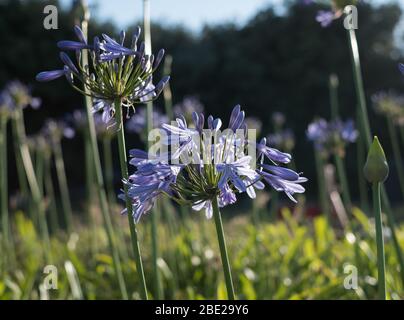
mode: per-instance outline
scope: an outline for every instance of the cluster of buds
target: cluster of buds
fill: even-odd
[[[398,124],[404,124],[404,96],[397,94],[392,91],[383,91],[377,93],[372,96],[372,101],[375,109],[378,113],[383,115],[391,119]]]
[[[0,93],[0,116],[11,117],[15,111],[20,110],[30,106],[34,109],[38,109],[41,104],[41,100],[38,98],[32,96],[30,88],[17,80],[15,80],[8,83],[4,89]]]
[[[344,15],[344,10],[347,6],[356,5],[359,0],[329,0],[325,2],[331,7],[327,10],[318,10],[316,17],[316,21],[320,23],[322,27],[327,27],[331,25],[333,21],[338,19]],[[324,4],[324,1],[314,1],[308,0],[306,4],[311,4],[317,2]]]
[[[307,131],[307,136],[314,144],[317,150],[326,157],[330,154],[336,154],[344,158],[347,144],[355,142],[358,136],[358,132],[355,128],[353,120],[342,121],[339,119],[328,122],[323,119],[319,119],[309,124]]]
[[[61,120],[48,119],[45,123],[41,130],[41,135],[53,146],[60,143],[63,138],[71,139],[75,136],[75,132],[73,128],[65,121]]]

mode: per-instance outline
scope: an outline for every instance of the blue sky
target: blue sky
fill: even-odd
[[[271,4],[280,7],[284,0],[150,0],[151,6],[151,16],[152,20],[162,22],[165,24],[182,24],[195,31],[199,31],[205,23],[214,24],[226,22],[233,22],[241,24],[246,21],[261,9],[266,7]],[[93,15],[102,20],[111,20],[122,28],[135,21],[139,21],[142,16],[142,0],[87,0],[92,9]],[[394,2],[394,0],[371,0],[376,3]],[[63,5],[69,5],[73,0],[61,0]],[[397,0],[398,3],[403,0]]]
[[[238,23],[242,23],[252,16],[260,9],[265,7],[272,3],[282,3],[283,0],[150,0],[151,8],[151,20],[163,22],[165,24],[182,24],[195,31],[200,30],[203,25],[207,23],[212,24],[230,21]],[[124,27],[142,18],[143,0],[87,0],[98,18],[105,20],[109,19],[116,23],[119,27]],[[60,0],[65,5],[69,5],[72,0]]]

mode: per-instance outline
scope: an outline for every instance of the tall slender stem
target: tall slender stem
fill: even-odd
[[[31,209],[28,197],[29,191],[28,184],[20,151],[20,145],[19,147],[17,136],[18,136],[17,129],[16,121],[11,121],[12,129],[14,151],[16,164],[18,180],[19,191],[19,195],[28,203],[27,208],[28,214],[35,226],[38,226],[37,214],[35,210],[31,210]]]
[[[336,119],[338,118],[339,114],[338,92],[338,78],[335,74],[331,74],[329,78],[329,84],[330,98],[331,114],[331,118],[335,120]]]
[[[346,174],[344,162],[343,158],[339,155],[337,153],[334,157],[335,162],[338,176],[341,186],[342,195],[347,211],[350,211],[352,208],[352,204],[349,190],[349,186]]]
[[[13,120],[15,123],[17,145],[19,145],[19,152],[21,157],[22,163],[24,167],[27,179],[37,214],[41,234],[43,242],[46,247],[45,252],[45,257],[49,262],[51,259],[51,250],[49,237],[44,209],[44,205],[41,191],[39,187],[37,177],[36,177],[31,157],[28,146],[26,140],[26,136],[22,109],[17,109],[15,112],[14,118]]]
[[[164,104],[166,113],[170,121],[174,119],[172,96],[172,92],[171,90],[170,83],[167,83],[163,90]],[[164,67],[163,72],[164,76],[167,76],[171,74],[172,58],[172,56],[168,55],[165,58],[164,63]]]
[[[52,178],[51,163],[51,155],[50,153],[46,155],[45,156],[44,181],[46,194],[48,198],[49,206],[49,213],[50,217],[49,217],[51,229],[52,232],[56,232],[59,228],[58,218],[58,214],[55,195]]]
[[[326,190],[326,186],[324,174],[324,165],[322,157],[318,150],[314,150],[316,165],[317,172],[318,188],[319,195],[321,207],[323,213],[331,223],[330,218],[330,212],[329,203]]]
[[[125,196],[125,200],[130,231],[131,236],[132,248],[134,253],[137,271],[141,285],[141,293],[142,299],[148,300],[148,296],[142,261],[138,237],[137,229],[133,219],[132,214],[133,210],[131,201],[127,194],[128,190],[127,185],[125,184],[123,185]],[[116,117],[118,126],[118,130],[117,135],[119,151],[120,166],[122,178],[127,181],[128,177],[127,158],[125,142],[125,138],[123,124],[122,108],[121,103],[118,98],[115,102]]]
[[[91,97],[87,97],[85,101],[87,117],[87,124],[92,156],[91,156],[95,177],[96,190],[100,203],[101,211],[108,240],[109,246],[111,251],[115,273],[116,274],[121,294],[123,299],[128,299],[128,295],[125,282],[123,275],[118,251],[116,246],[113,228],[109,211],[105,189],[99,152],[96,136],[94,121],[92,111]],[[85,14],[81,25],[83,33],[86,39],[88,38],[88,8],[84,6]],[[84,67],[88,66],[88,50],[82,50],[82,64]],[[88,89],[84,86],[85,93],[88,93]]]
[[[217,197],[214,197],[212,201],[213,209],[213,213],[219,245],[220,250],[223,269],[224,273],[228,297],[229,300],[235,300],[234,286],[233,284],[230,265],[227,250],[221,215],[218,204]]]
[[[59,141],[55,141],[54,146],[54,153],[56,169],[57,176],[61,197],[64,216],[67,230],[70,233],[72,230],[72,222],[73,218],[70,198],[65,168],[61,146]]]
[[[157,223],[158,213],[156,209],[152,209],[151,222],[152,248],[152,255],[153,269],[155,288],[155,292],[157,299],[162,299],[162,289],[159,270],[158,267],[158,260],[159,252],[158,244]],[[151,34],[150,11],[150,0],[143,0],[143,8],[144,28],[144,32],[145,52],[148,56],[152,54]],[[148,101],[147,106],[147,134],[152,130],[153,126],[153,103]]]
[[[392,146],[395,163],[396,168],[397,170],[400,187],[403,197],[404,195],[404,177],[403,164],[403,160],[400,149],[397,132],[393,122],[391,118],[387,116],[387,124]]]
[[[111,146],[112,141],[112,137],[106,134],[102,139],[103,153],[105,173],[107,196],[109,204],[111,211],[113,211],[116,203],[115,199],[114,182],[114,175],[113,160]],[[113,226],[118,239],[121,243],[121,256],[124,261],[129,259],[128,250],[125,240],[125,229],[116,224],[113,223]]]
[[[368,190],[363,172],[363,168],[365,161],[365,147],[363,139],[360,135],[357,140],[357,166],[358,178],[358,182],[360,197],[360,201],[361,207],[364,212],[369,212],[369,205]]]
[[[377,254],[378,276],[378,294],[380,300],[386,300],[386,291],[385,268],[385,262],[384,243],[382,221],[381,210],[380,187],[380,183],[373,183],[373,196],[375,224],[376,230]]]
[[[347,29],[348,37],[348,41],[350,49],[350,53],[357,99],[358,113],[360,121],[361,134],[365,141],[367,148],[369,148],[371,144],[371,133],[367,110],[363,83],[361,71],[359,52],[355,31],[354,29]],[[393,243],[400,266],[401,279],[404,286],[404,259],[402,251],[396,235],[395,224],[394,218],[389,199],[386,191],[384,185],[381,188],[381,193],[383,205],[387,214],[388,223],[391,230]]]
[[[7,243],[10,239],[9,213],[8,210],[8,179],[7,146],[7,118],[0,115],[0,177],[0,185],[1,193],[0,197],[1,209],[1,222],[3,237]]]
[[[339,182],[341,185],[342,196],[344,201],[345,207],[350,211],[352,207],[352,204],[349,189],[349,185],[347,179],[345,166],[343,158],[340,154],[335,154],[334,158]],[[330,105],[331,107],[331,116],[333,120],[337,120],[339,117],[339,113],[338,90],[338,78],[335,74],[331,74],[329,78]]]
[[[105,136],[102,140],[103,149],[104,163],[106,173],[105,176],[107,193],[109,201],[110,207],[111,205],[112,207],[115,202],[114,182],[113,163],[111,145],[111,138]]]
[[[87,219],[89,223],[94,223],[92,216],[92,206],[94,202],[94,174],[92,154],[90,138],[87,127],[83,133],[84,144],[85,150],[84,149],[85,155],[85,169],[86,191],[86,198],[85,205],[87,213],[86,219]]]

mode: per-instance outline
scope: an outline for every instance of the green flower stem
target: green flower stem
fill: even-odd
[[[1,219],[2,233],[5,240],[7,243],[10,239],[9,213],[8,210],[8,174],[7,151],[7,121],[6,117],[0,117],[0,178],[0,185],[1,193],[0,197],[1,209]]]
[[[35,174],[37,178],[38,186],[43,197],[44,193],[44,162],[43,151],[41,150],[35,150],[34,154],[35,158]]]
[[[132,216],[132,203],[130,199],[127,195],[128,189],[126,184],[123,185],[125,196],[127,213],[130,230],[131,237],[132,247],[134,253],[137,271],[138,275],[141,285],[141,298],[147,300],[148,296],[141,255],[138,237],[137,229]],[[121,103],[118,98],[115,102],[116,117],[118,126],[117,134],[119,151],[120,167],[121,171],[122,179],[126,180],[128,179],[127,156],[126,151],[124,130],[123,123],[122,108]]]
[[[152,258],[153,270],[155,285],[155,292],[157,300],[162,298],[162,289],[160,275],[158,267],[158,261],[159,251],[158,244],[157,223],[158,213],[156,209],[152,209],[151,218],[151,224],[152,246]],[[144,32],[145,52],[148,56],[152,54],[151,34],[150,11],[150,0],[143,0],[143,8],[144,28]],[[153,127],[153,105],[150,101],[147,105],[147,136]]]
[[[19,151],[26,175],[27,180],[30,188],[31,194],[35,207],[34,209],[37,214],[41,236],[45,246],[45,259],[50,262],[52,259],[50,255],[51,249],[45,214],[44,205],[41,191],[38,184],[28,146],[26,142],[26,136],[23,115],[22,110],[19,109],[15,111],[14,119],[16,136],[15,138],[18,146],[19,144]]]
[[[17,131],[16,120],[11,122],[12,127],[13,143],[15,158],[17,171],[19,190],[19,194],[28,202],[28,198],[29,190],[27,180],[21,155],[20,151],[20,147],[18,143],[17,135],[18,135]],[[37,216],[35,210],[30,210],[32,209],[28,203],[27,209],[28,214],[32,222],[37,226],[38,222]]]
[[[316,150],[314,150],[317,174],[319,196],[321,208],[323,212],[329,221],[330,223],[330,211],[328,197],[327,198],[326,184],[324,174],[324,163],[321,154]]]
[[[151,215],[151,224],[152,256],[153,268],[154,280],[156,299],[160,300],[163,299],[163,291],[160,272],[159,271],[158,263],[159,253],[158,238],[159,240],[158,233],[158,224],[160,213],[160,203],[157,201],[156,206]]]
[[[49,204],[49,218],[50,222],[51,230],[54,234],[59,228],[58,217],[58,213],[54,189],[52,178],[51,163],[51,154],[47,155],[46,155],[44,160],[45,162],[44,167],[44,181],[45,189]]]
[[[384,248],[383,229],[382,225],[381,204],[380,191],[381,183],[373,183],[372,190],[373,188],[373,196],[375,223],[376,231],[377,253],[378,277],[378,294],[380,300],[386,300],[386,290],[385,267],[385,257]]]
[[[116,246],[113,228],[110,215],[104,183],[100,158],[95,129],[94,120],[92,112],[92,108],[91,97],[86,95],[85,103],[86,107],[88,136],[91,149],[91,154],[92,164],[96,187],[97,196],[100,202],[101,211],[103,218],[104,224],[113,261],[114,269],[118,282],[121,294],[123,299],[128,300],[128,295],[125,282],[123,275],[119,254]],[[85,18],[81,24],[81,28],[86,39],[88,38],[88,22]],[[82,50],[82,66],[88,66],[88,50]],[[89,94],[88,89],[84,86],[85,93]],[[89,16],[85,14],[84,17]]]
[[[370,148],[372,138],[370,128],[366,104],[364,89],[361,71],[359,52],[355,31],[354,29],[347,29],[348,37],[348,41],[350,49],[350,53],[357,99],[358,112],[360,121],[361,134],[365,141],[367,148]],[[388,224],[391,230],[393,243],[400,266],[401,278],[404,286],[404,259],[400,245],[397,238],[395,227],[395,223],[389,199],[383,184],[381,191],[382,202],[388,219]]]
[[[102,139],[103,151],[104,160],[105,172],[105,177],[108,200],[111,207],[115,202],[115,195],[113,183],[114,183],[113,164],[111,145],[111,140],[109,137],[105,137]]]
[[[365,147],[363,139],[360,135],[357,141],[357,160],[358,182],[360,198],[361,209],[365,211],[365,212],[369,212],[369,204],[368,189],[367,187],[365,178],[363,174],[363,165],[365,162]]]
[[[404,177],[403,164],[403,160],[400,149],[398,138],[398,136],[392,120],[390,117],[387,117],[387,122],[389,134],[390,135],[394,158],[397,170],[400,187],[401,191],[404,197]]]
[[[70,198],[66,174],[61,145],[59,140],[54,143],[54,153],[56,169],[57,177],[61,196],[63,213],[68,233],[72,232],[72,222],[73,218]]]
[[[94,179],[95,181],[94,175],[92,154],[92,150],[91,145],[90,136],[88,132],[88,129],[84,129],[83,137],[84,141],[85,153],[85,169],[86,191],[86,197],[87,219],[89,223],[94,223],[91,212],[92,210],[92,206],[94,202]]]
[[[93,161],[92,146],[91,136],[89,128],[86,128],[84,132],[85,153],[86,169],[86,185],[87,199],[86,203],[87,207],[87,219],[92,222],[92,217],[91,212],[94,201],[94,188],[95,176],[94,169],[92,165]],[[85,38],[88,39],[88,20],[90,15],[87,4],[82,6],[83,12],[83,19],[81,23],[81,29],[83,33]],[[84,85],[84,91],[86,94],[84,98],[85,105],[87,110],[92,108],[92,100],[89,89]],[[88,65],[88,52],[84,50],[82,53],[82,62],[83,66]]]
[[[371,133],[369,122],[368,114],[366,104],[365,95],[361,70],[358,45],[354,29],[347,29],[348,37],[348,41],[350,49],[351,59],[352,66],[353,70],[354,81],[357,98],[357,106],[359,110],[359,114],[360,124],[361,131],[366,142],[366,146],[370,147],[372,138]]]
[[[112,212],[116,204],[115,198],[114,183],[113,159],[112,155],[112,151],[111,147],[112,139],[110,136],[105,136],[102,140],[105,175],[107,195],[109,205]],[[118,239],[121,243],[121,255],[124,261],[129,259],[129,257],[126,244],[124,231],[125,229],[120,227],[119,225],[113,224],[113,227],[118,237]]]
[[[277,217],[279,197],[278,192],[274,191],[276,190],[271,190],[270,193],[270,205],[269,216],[271,221],[276,221]]]
[[[342,157],[337,154],[333,156],[335,161],[337,172],[338,178],[341,184],[342,194],[343,200],[345,204],[347,211],[351,211],[352,207],[351,196],[350,198],[349,186],[346,173],[344,161]]]
[[[339,111],[338,94],[338,80],[337,76],[333,74],[334,75],[330,75],[329,82],[330,99],[331,113],[331,118],[333,119],[337,119],[339,115]]]
[[[164,101],[165,109],[167,115],[170,121],[174,119],[174,115],[172,107],[173,106],[172,99],[172,93],[170,85],[170,83],[167,83],[163,90]],[[167,76],[171,74],[172,58],[172,56],[168,55],[165,58],[164,63],[164,67],[163,72],[164,76]]]
[[[341,185],[342,193],[343,200],[348,211],[350,211],[352,207],[352,204],[349,189],[349,185],[347,181],[346,171],[345,166],[343,159],[339,154],[334,154],[334,160],[336,167],[338,178]],[[332,74],[329,79],[330,104],[331,108],[331,116],[333,120],[338,119],[339,115],[338,89],[338,79],[336,75]]]
[[[213,213],[219,245],[221,256],[227,291],[229,301],[230,300],[235,300],[234,286],[233,284],[230,265],[227,250],[225,238],[222,221],[221,215],[218,204],[217,197],[212,198]]]

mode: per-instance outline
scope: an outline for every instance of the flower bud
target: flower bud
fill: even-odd
[[[377,136],[375,136],[372,144],[370,148],[368,153],[367,160],[364,167],[364,173],[365,177],[369,182],[374,183],[384,182],[387,179],[389,171],[389,167],[386,159],[384,151],[378,140]]]

